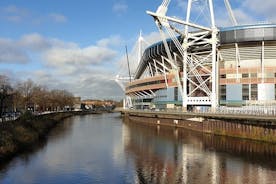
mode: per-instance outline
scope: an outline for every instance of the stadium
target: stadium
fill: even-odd
[[[129,108],[142,109],[182,109],[186,110],[205,109],[215,109],[219,107],[234,107],[245,108],[260,107],[271,108],[276,105],[276,84],[276,25],[266,23],[251,25],[238,25],[228,1],[224,1],[233,25],[233,26],[220,28],[216,27],[213,9],[213,4],[211,0],[205,1],[210,13],[211,26],[204,26],[190,22],[190,17],[192,10],[193,0],[188,0],[186,21],[174,17],[170,17],[166,15],[168,7],[170,1],[164,0],[156,12],[146,12],[153,17],[162,37],[162,41],[154,44],[145,49],[134,75],[130,77],[131,81],[126,85],[125,92],[126,95],[125,106]],[[169,34],[169,38],[164,36]]]

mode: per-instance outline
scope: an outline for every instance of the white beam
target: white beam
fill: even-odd
[[[165,68],[164,64],[165,66],[164,61],[164,57],[162,55],[162,62],[164,75],[166,87],[168,88],[167,76],[166,75]]]
[[[185,25],[199,29],[209,31],[211,31],[211,29],[207,27],[198,25],[196,24],[190,23],[182,20],[178,20],[180,19],[170,17],[155,13],[150,11],[146,11],[146,13],[154,17],[155,18],[166,20],[167,20],[177,23],[184,25]]]
[[[224,0],[225,5],[227,9],[229,16],[232,22],[233,26],[237,26],[238,24],[233,12],[230,4],[228,0]]]

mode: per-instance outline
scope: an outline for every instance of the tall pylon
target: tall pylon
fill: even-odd
[[[237,26],[238,24],[234,14],[230,3],[229,0],[224,0],[225,5],[228,12],[228,14],[230,18],[233,25],[233,26]]]
[[[138,66],[142,57],[143,52],[142,48],[143,50],[142,46],[144,45],[142,45],[144,41],[143,37],[142,36],[142,30],[140,30],[140,32],[138,40],[138,56],[137,59],[138,57],[137,61],[138,59],[137,63],[138,61],[137,65],[138,63],[137,67]]]
[[[167,11],[171,0],[163,0],[162,4],[158,8],[156,12],[147,11],[147,13],[153,17],[162,37],[164,45],[166,49],[167,57],[171,62],[175,62],[168,47],[167,41],[164,35],[168,35],[174,43],[183,61],[183,69],[182,84],[178,77],[182,71],[178,68],[175,73],[179,90],[180,89],[184,89],[181,91],[183,100],[182,104],[185,111],[188,105],[210,105],[214,110],[218,105],[218,96],[217,92],[218,86],[218,81],[217,77],[218,73],[217,58],[218,30],[215,23],[213,4],[213,0],[200,0],[196,1],[192,0],[188,0],[186,12],[186,20],[182,20],[173,16],[167,16]],[[196,12],[196,7],[199,1],[203,2],[206,7],[209,11],[209,18],[210,25],[206,26],[191,22],[191,12]],[[178,28],[182,26],[183,30]]]
[[[124,93],[125,93],[127,85],[133,78],[135,71],[133,68],[135,68],[135,70],[138,66],[141,60],[145,49],[149,44],[144,38],[142,34],[142,30],[141,29],[137,40],[134,45],[129,54],[129,66],[128,66],[128,62],[122,62],[120,67],[121,69],[118,73],[113,80],[120,86]],[[131,97],[126,95],[124,99],[124,108],[131,108],[132,106],[132,102]],[[129,71],[129,73],[126,73],[126,71]],[[130,65],[132,68],[129,68]]]

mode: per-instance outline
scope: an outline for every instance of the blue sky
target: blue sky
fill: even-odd
[[[0,0],[0,21],[1,25],[0,38],[0,73],[8,75],[13,80],[25,80],[29,78],[36,82],[49,88],[63,88],[68,90],[77,96],[81,96],[85,99],[90,98],[117,98],[123,95],[122,90],[111,80],[116,74],[119,69],[119,63],[124,61],[124,47],[126,44],[130,48],[133,46],[141,29],[145,38],[149,43],[153,43],[159,39],[159,34],[152,18],[145,13],[146,10],[155,11],[161,3],[161,0],[141,0],[137,1],[129,0],[107,0],[101,1],[83,0]],[[260,0],[230,0],[239,23],[242,24],[248,24],[260,21],[265,21],[274,22],[276,15],[273,13],[276,8],[276,0],[270,0],[262,1],[262,6],[260,6]],[[222,0],[214,0],[217,26],[226,26],[230,25]],[[186,0],[172,0],[169,9],[169,15],[174,15],[183,18],[185,14]],[[205,20],[200,17],[199,22]],[[131,59],[136,58],[132,55]]]

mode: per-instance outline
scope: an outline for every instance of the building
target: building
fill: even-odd
[[[86,109],[94,109],[109,110],[113,110],[115,107],[115,103],[117,102],[110,100],[91,100],[87,99],[89,100],[82,100],[81,103],[84,107]]]
[[[127,97],[131,99],[131,104],[128,106],[138,109],[176,109],[180,108],[191,109],[197,108],[199,109],[211,107],[216,108],[222,106],[240,107],[245,106],[276,106],[276,24],[235,25],[230,27],[217,28],[213,20],[210,28],[192,24],[187,20],[181,23],[188,27],[176,37],[172,36],[170,38],[154,44],[147,48],[144,52],[139,65],[134,76],[134,80],[127,84],[125,92]],[[165,5],[161,5],[158,9],[156,13],[147,12],[158,21],[160,27],[164,28],[164,30],[179,32],[170,22],[178,23],[181,21],[167,16],[165,12],[159,11]],[[188,26],[195,28],[189,31]],[[209,5],[211,16],[213,11]],[[187,17],[192,9],[188,9]],[[213,1],[208,1],[210,5]]]

